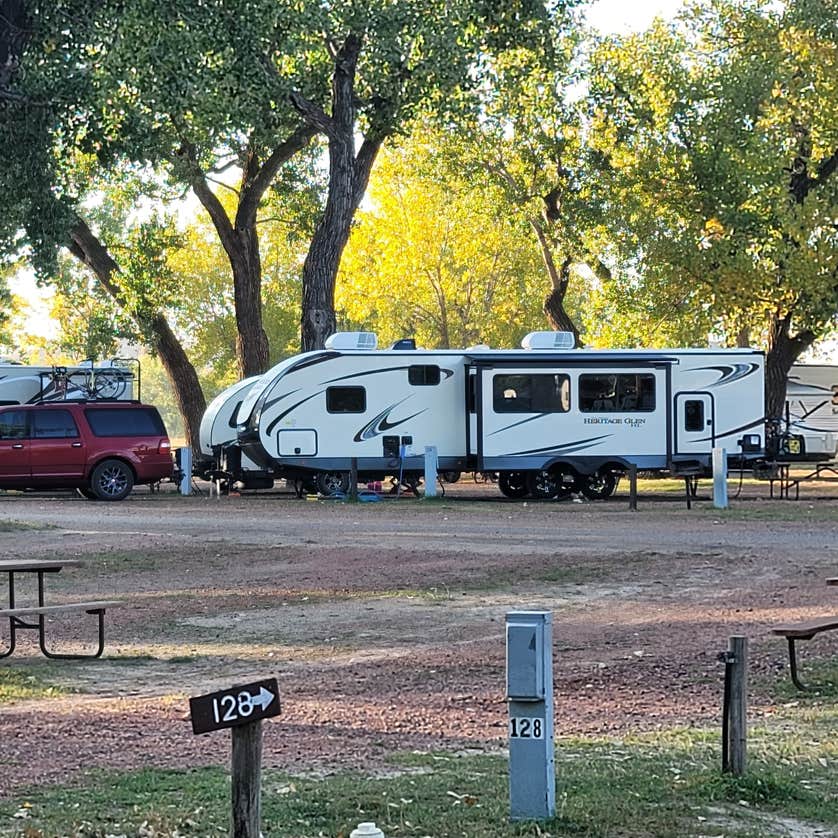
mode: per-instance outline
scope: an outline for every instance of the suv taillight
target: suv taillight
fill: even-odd
[[[165,438],[160,441],[158,448],[158,453],[170,453],[171,449],[171,443],[169,439]]]

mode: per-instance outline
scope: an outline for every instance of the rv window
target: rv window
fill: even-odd
[[[684,427],[686,431],[703,431],[705,427],[704,402],[699,400],[686,400],[684,407]]]
[[[493,377],[493,404],[495,413],[556,413],[567,412],[570,407],[570,395],[569,376],[560,374],[519,374],[515,375],[501,374]]]
[[[74,438],[79,436],[78,429],[74,420],[69,411],[61,409],[34,411],[32,417],[32,437],[37,438]]]
[[[363,413],[366,409],[365,389],[362,387],[329,387],[326,392],[327,411],[330,413]]]
[[[408,369],[408,376],[409,384],[417,386],[427,386],[438,385],[441,379],[439,367],[434,365],[411,365]]]
[[[655,410],[655,377],[651,374],[619,373],[607,374],[583,374],[579,376],[579,408],[581,412],[649,412]]]
[[[27,437],[26,417],[26,413],[22,411],[11,411],[0,413],[0,439],[21,439]]]

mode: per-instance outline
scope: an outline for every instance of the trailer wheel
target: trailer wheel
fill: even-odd
[[[350,478],[348,474],[344,472],[327,472],[325,471],[316,473],[315,484],[318,492],[323,495],[327,496],[337,494],[345,494],[349,491],[350,485]]]
[[[528,486],[530,494],[535,498],[542,499],[556,498],[561,500],[569,498],[572,493],[577,490],[577,475],[572,471],[564,469],[560,466],[555,466],[549,470],[545,470],[530,472],[528,476]]]
[[[533,498],[540,499],[549,499],[557,496],[559,491],[561,472],[540,470],[531,472],[527,475],[527,484],[529,493]]]
[[[529,493],[527,483],[527,476],[525,472],[514,472],[500,472],[498,480],[499,489],[504,496],[515,499],[525,498]]]
[[[618,476],[613,472],[607,471],[591,475],[583,479],[583,483],[581,487],[581,493],[587,498],[591,500],[604,499],[610,497],[616,489],[618,481]]]

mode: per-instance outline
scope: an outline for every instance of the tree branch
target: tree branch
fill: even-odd
[[[337,139],[338,135],[337,126],[334,120],[330,117],[320,108],[309,101],[299,93],[295,91],[290,94],[290,100],[292,105],[301,115],[306,121],[318,131],[326,135],[330,139]]]
[[[258,170],[256,176],[245,186],[237,214],[236,222],[238,226],[248,225],[254,223],[259,203],[281,167],[296,154],[303,149],[318,132],[317,128],[310,124],[304,124],[297,127],[283,142],[276,146],[268,157]]]
[[[190,180],[193,191],[208,213],[226,252],[230,255],[237,252],[238,246],[233,226],[223,206],[218,198],[210,188],[208,182],[197,161],[194,146],[188,143],[184,142],[178,154],[188,165],[190,172]]]

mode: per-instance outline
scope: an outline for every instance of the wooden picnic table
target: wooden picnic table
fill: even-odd
[[[838,630],[838,616],[828,616],[819,618],[803,620],[792,624],[777,626],[771,629],[772,633],[786,638],[788,645],[791,677],[794,684],[798,689],[803,690],[807,689],[801,682],[798,676],[798,669],[795,643],[798,641],[809,640],[821,633],[830,631]],[[838,586],[838,577],[831,577],[826,579],[826,584],[830,586]]]
[[[69,559],[63,560],[27,559],[25,560],[0,560],[0,573],[7,573],[8,583],[8,606],[11,610],[16,607],[15,592],[15,574],[35,573],[38,577],[38,606],[45,606],[44,576],[48,573],[56,573],[65,567],[78,567],[84,563],[79,560]]]
[[[0,610],[0,618],[9,618],[9,644],[5,651],[0,652],[0,659],[11,655],[16,645],[16,635],[19,630],[37,630],[39,634],[39,643],[42,653],[49,658],[79,658],[100,657],[104,647],[104,613],[107,608],[121,605],[120,601],[90,601],[47,605],[45,594],[45,575],[59,573],[63,568],[83,566],[83,562],[75,559],[24,559],[20,560],[0,560],[0,574],[6,574],[8,582],[8,607]],[[46,617],[74,612],[97,615],[98,621],[98,645],[92,654],[68,654],[52,652],[46,647]],[[16,601],[16,575],[37,574],[37,603],[19,607]],[[25,618],[36,618],[38,622],[27,622]]]

